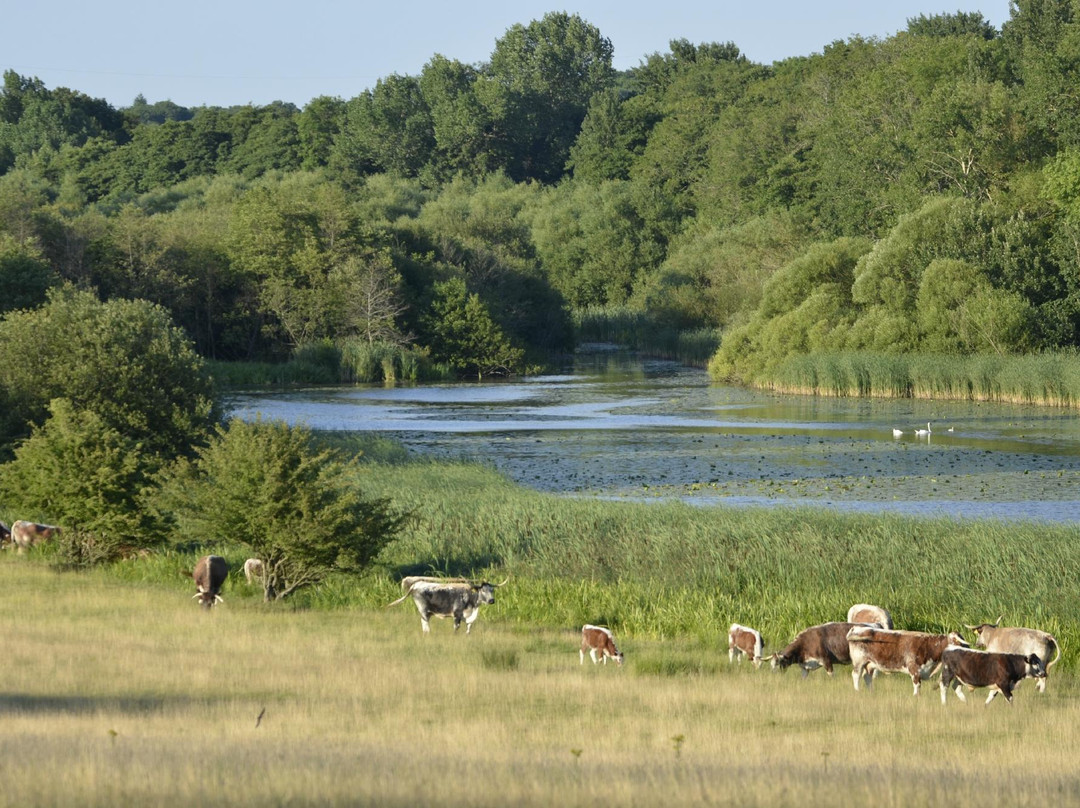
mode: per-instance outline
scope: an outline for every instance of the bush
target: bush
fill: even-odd
[[[281,599],[302,588],[318,584],[334,571],[361,572],[396,534],[408,517],[394,510],[387,499],[366,499],[349,476],[355,466],[332,449],[315,447],[308,429],[290,426],[282,422],[244,422],[235,418],[217,432],[193,462],[181,461],[169,475],[160,495],[160,509],[174,521],[184,539],[229,537],[265,563],[265,600]]]

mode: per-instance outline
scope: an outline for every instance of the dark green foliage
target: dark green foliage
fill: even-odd
[[[342,459],[334,450],[314,446],[308,429],[275,422],[233,420],[220,428],[193,461],[183,461],[168,477],[157,500],[160,511],[176,523],[176,540],[207,542],[226,540],[237,544],[265,563],[265,599],[282,599],[300,589],[316,585],[333,571],[356,573],[366,568],[402,527],[408,517],[392,508],[386,499],[365,498],[353,479],[353,464]]]
[[[0,494],[6,507],[31,519],[58,524],[63,528],[61,558],[69,562],[83,564],[109,561],[159,542],[163,535],[162,526],[147,507],[152,476],[160,461],[137,442],[106,423],[103,418],[91,410],[78,411],[69,399],[59,398],[50,402],[48,419],[17,447],[14,460],[0,467]]]
[[[29,432],[31,424],[43,424],[50,400],[60,397],[69,399],[78,412],[90,411],[108,428],[139,444],[144,452],[166,458],[187,452],[205,433],[216,415],[211,382],[186,336],[173,325],[165,311],[144,301],[116,300],[102,303],[92,294],[61,287],[50,292],[48,302],[41,309],[11,313],[0,322],[0,395],[5,399],[3,444],[8,444]]]
[[[468,293],[463,279],[455,278],[436,284],[434,301],[426,321],[435,360],[445,362],[461,374],[480,377],[488,375],[501,375],[523,371],[524,350],[512,344],[491,316],[488,308],[477,293]]]

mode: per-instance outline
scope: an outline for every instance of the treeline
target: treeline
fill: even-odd
[[[817,54],[764,65],[749,61],[734,43],[675,42],[624,73],[612,69],[612,43],[578,15],[558,13],[508,29],[484,64],[466,64],[436,53],[417,76],[389,75],[351,99],[319,97],[300,109],[288,104],[189,109],[140,97],[125,109],[7,71],[0,102],[0,307],[37,306],[49,288],[65,282],[107,298],[143,298],[164,306],[204,357],[283,360],[301,349],[344,378],[355,378],[358,368],[388,368],[398,377],[435,372],[477,375],[527,370],[573,344],[573,313],[632,312],[668,344],[681,332],[726,334],[712,368],[716,377],[759,382],[790,356],[816,352],[999,354],[1073,348],[1080,342],[1080,74],[1080,18],[1071,0],[1017,0],[1000,32],[976,12],[919,16],[892,38],[834,41]]]

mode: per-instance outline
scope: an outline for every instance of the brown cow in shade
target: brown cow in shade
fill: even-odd
[[[198,593],[193,597],[199,599],[200,605],[205,609],[209,609],[219,602],[223,602],[220,591],[228,576],[229,568],[224,558],[216,555],[208,555],[199,559],[194,569],[192,576],[198,589]]]

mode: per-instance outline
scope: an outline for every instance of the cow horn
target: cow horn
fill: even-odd
[[[215,595],[215,602],[224,602],[224,599],[219,595]]]
[[[977,626],[970,625],[968,624],[964,624],[965,628],[972,631],[976,631],[977,630]]]
[[[202,596],[201,593],[198,593],[194,595],[193,594],[192,599],[196,599],[201,597]]]
[[[1000,624],[1003,618],[1003,615],[999,615],[999,617],[995,620],[994,625],[996,627]]]
[[[493,586],[497,587],[500,587],[506,584],[510,580],[510,576],[508,575],[506,579],[502,582]]]

